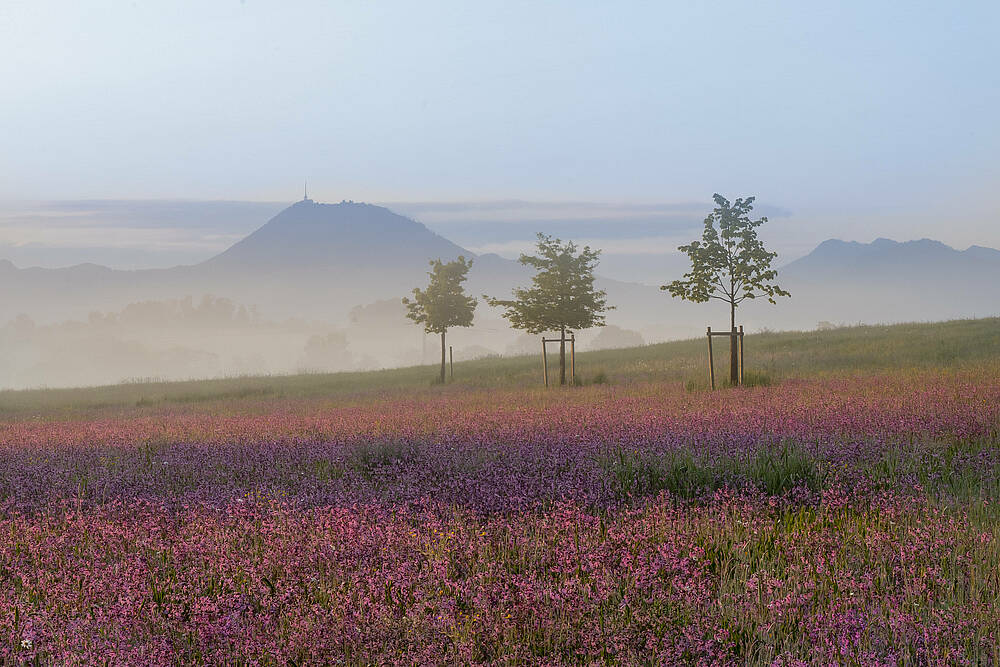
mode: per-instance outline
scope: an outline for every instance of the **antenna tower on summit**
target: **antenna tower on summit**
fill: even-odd
[[[303,201],[309,201],[307,191],[307,180],[305,180],[304,183],[304,188]]]

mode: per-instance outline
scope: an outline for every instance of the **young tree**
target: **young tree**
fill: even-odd
[[[472,264],[472,260],[466,260],[462,255],[455,261],[445,263],[438,259],[430,262],[432,270],[428,272],[430,280],[426,290],[413,289],[413,300],[405,297],[401,300],[407,309],[407,317],[416,323],[424,325],[425,333],[440,333],[441,347],[440,382],[445,383],[446,355],[446,333],[449,328],[458,326],[471,327],[477,300],[464,294],[462,285]]]
[[[745,300],[764,296],[774,305],[776,296],[791,296],[773,282],[778,272],[770,266],[777,253],[767,251],[757,235],[756,229],[767,221],[766,216],[754,221],[750,218],[755,197],[739,198],[732,204],[719,194],[713,194],[716,207],[705,219],[702,240],[678,247],[691,259],[692,269],[684,277],[660,288],[669,291],[672,296],[695,302],[706,302],[710,299],[717,299],[729,303],[731,320],[730,380],[733,385],[738,382],[739,365],[736,341],[736,308]]]
[[[613,308],[606,305],[606,292],[594,289],[594,271],[601,251],[585,247],[578,253],[574,242],[563,244],[561,240],[539,233],[537,244],[537,256],[520,255],[519,262],[536,270],[531,288],[514,288],[514,300],[505,300],[483,295],[488,305],[504,308],[503,316],[516,328],[535,334],[553,331],[560,331],[560,384],[566,383],[566,334],[568,329],[584,329],[596,326],[604,326],[604,312]]]

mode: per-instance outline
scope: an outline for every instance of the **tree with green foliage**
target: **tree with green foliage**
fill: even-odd
[[[520,263],[535,269],[531,288],[514,288],[513,293],[514,299],[506,300],[483,295],[489,306],[504,308],[503,316],[516,328],[524,330],[531,334],[540,334],[551,331],[560,331],[560,384],[566,384],[566,331],[604,325],[604,312],[613,308],[606,305],[606,292],[595,289],[593,271],[598,262],[600,251],[586,246],[580,251],[572,241],[563,245],[562,240],[538,233],[537,256],[522,254],[519,259]]]
[[[678,248],[691,259],[692,269],[681,279],[659,287],[675,297],[696,302],[706,302],[714,298],[729,304],[731,320],[730,379],[732,384],[738,383],[739,365],[736,337],[736,308],[745,300],[765,296],[773,305],[777,296],[789,297],[790,293],[773,284],[778,272],[771,266],[778,253],[768,251],[758,237],[757,228],[767,222],[767,218],[751,219],[754,197],[740,198],[731,203],[719,194],[714,194],[715,208],[705,219],[702,239]]]
[[[440,382],[445,383],[446,361],[446,331],[452,327],[468,327],[472,325],[477,302],[475,298],[466,296],[462,285],[472,264],[472,260],[466,260],[462,255],[454,261],[445,263],[440,259],[431,261],[430,281],[425,291],[418,288],[413,289],[413,300],[403,297],[402,302],[407,308],[407,317],[418,324],[423,324],[425,333],[440,333],[441,353]]]

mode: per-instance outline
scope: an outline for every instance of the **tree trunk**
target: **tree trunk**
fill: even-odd
[[[560,351],[560,384],[565,386],[566,382],[566,328],[561,326]]]
[[[446,335],[443,330],[441,333],[441,356],[440,377],[440,381],[443,385],[446,380],[446,350],[445,339]]]
[[[735,387],[739,382],[739,372],[738,339],[737,331],[735,321],[735,304],[731,304],[731,326],[730,349],[730,384]]]

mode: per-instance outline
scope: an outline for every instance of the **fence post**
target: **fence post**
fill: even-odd
[[[449,353],[450,375],[450,380],[454,378],[453,354],[453,347],[449,344]]]
[[[714,360],[712,342],[712,333],[710,325],[707,329],[707,333],[709,357],[709,370],[711,390],[715,390],[714,367]]]

